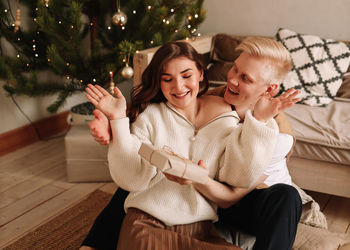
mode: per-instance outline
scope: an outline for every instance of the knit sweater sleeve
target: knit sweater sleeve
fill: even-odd
[[[245,188],[249,186],[262,175],[265,169],[268,165],[272,157],[277,139],[278,132],[278,127],[274,119],[272,119],[265,123],[259,121],[254,118],[249,110],[245,116],[245,120],[243,124],[239,124],[233,129],[231,133],[226,139],[226,145],[225,152],[220,161],[218,176],[219,181],[224,182],[232,186]]]
[[[132,192],[141,191],[150,187],[153,183],[157,174],[156,168],[148,164],[137,154],[142,142],[151,144],[150,140],[149,131],[147,127],[147,123],[140,121],[135,121],[133,126],[138,128],[131,133],[130,130],[128,117],[123,119],[113,120],[110,122],[113,136],[113,140],[109,147],[108,154],[109,168],[112,178],[118,186]]]

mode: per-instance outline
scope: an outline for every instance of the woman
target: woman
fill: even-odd
[[[195,161],[204,160],[209,169],[209,177],[214,178],[222,170],[227,174],[219,180],[238,186],[245,187],[252,184],[261,174],[272,153],[277,133],[276,125],[271,118],[279,111],[256,113],[265,123],[258,122],[248,111],[243,126],[239,128],[233,125],[238,121],[236,112],[230,111],[230,107],[219,98],[211,96],[200,96],[199,83],[203,84],[203,70],[198,55],[188,43],[175,42],[164,45],[156,53],[143,75],[143,85],[134,92],[130,114],[132,125],[132,135],[129,129],[125,111],[126,103],[120,92],[116,90],[116,100],[101,88],[90,86],[87,90],[89,100],[110,119],[114,139],[108,153],[111,175],[117,184],[131,192],[125,203],[127,214],[123,223],[118,244],[118,249],[143,249],[148,244],[149,249],[169,249],[175,241],[174,249],[212,248],[217,249],[229,249],[235,246],[230,246],[216,235],[211,222],[217,219],[215,207],[205,199],[191,186],[182,186],[168,181],[163,174],[141,160],[136,154],[142,141],[160,147],[167,145],[173,148],[174,152]],[[257,164],[251,165],[245,159],[261,155],[267,156]],[[248,169],[243,177],[238,178],[236,173]],[[263,107],[268,102],[264,99],[259,105]],[[241,137],[248,147],[239,144]],[[257,146],[252,155],[250,145]],[[235,171],[228,167],[236,164]],[[254,136],[250,136],[253,129]],[[245,127],[250,130],[245,132]]]

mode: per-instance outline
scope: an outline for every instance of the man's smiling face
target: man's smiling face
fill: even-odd
[[[237,107],[243,107],[252,109],[255,104],[261,95],[265,93],[268,89],[271,78],[273,71],[273,67],[270,60],[260,57],[252,56],[245,52],[243,52],[236,60],[233,66],[228,73],[227,80],[227,86],[224,98],[226,102],[231,104]]]

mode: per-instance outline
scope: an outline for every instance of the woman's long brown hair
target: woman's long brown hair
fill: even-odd
[[[201,55],[187,42],[178,41],[176,42],[170,42],[165,44],[158,49],[154,55],[150,63],[144,71],[142,75],[142,80],[141,84],[133,88],[131,95],[131,104],[128,115],[130,119],[130,123],[134,122],[139,114],[145,110],[150,103],[157,103],[166,102],[166,99],[163,94],[160,87],[161,75],[166,64],[172,59],[183,56],[195,62],[198,70],[203,70],[204,74],[204,78],[199,84],[199,90],[198,97],[204,94],[208,89],[209,85],[206,77],[204,64],[201,59]]]

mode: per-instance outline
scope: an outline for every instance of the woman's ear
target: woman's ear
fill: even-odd
[[[199,82],[200,82],[204,80],[204,70],[201,70],[200,73],[200,77]]]

